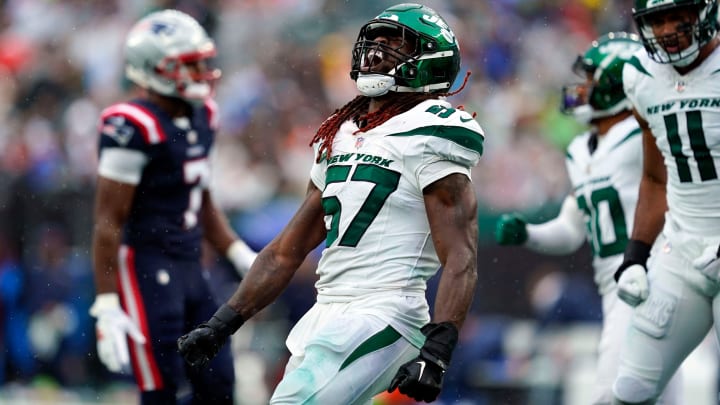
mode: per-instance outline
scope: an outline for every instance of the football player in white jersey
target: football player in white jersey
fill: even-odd
[[[402,4],[390,7],[362,27],[352,52],[352,76],[361,94],[330,116],[320,127],[313,140],[317,158],[311,170],[306,199],[284,230],[261,252],[231,299],[207,322],[178,340],[179,349],[191,366],[203,366],[245,321],[279,296],[306,255],[325,239],[325,247],[317,271],[317,302],[293,328],[286,342],[291,355],[284,376],[269,401],[273,404],[368,404],[377,393],[395,389],[422,402],[437,399],[474,292],[477,278],[477,203],[469,172],[482,154],[484,133],[472,115],[444,101],[459,70],[460,56],[457,40],[447,23],[432,9],[418,4]],[[426,282],[443,266],[432,318],[426,298]]]
[[[573,190],[565,200],[557,217],[542,224],[529,224],[518,214],[508,214],[501,216],[496,225],[496,241],[502,245],[522,245],[544,254],[569,254],[576,251],[587,238],[593,253],[593,264],[595,281],[602,299],[603,325],[599,344],[596,385],[592,397],[592,404],[610,404],[612,400],[612,385],[618,369],[620,347],[632,314],[632,308],[618,298],[613,274],[620,264],[632,225],[642,168],[640,128],[632,115],[630,104],[623,91],[622,76],[623,66],[642,45],[637,35],[619,32],[604,35],[592,42],[589,48],[575,62],[573,70],[586,81],[563,87],[562,111],[575,117],[579,122],[591,125],[591,129],[577,136],[569,146],[566,155],[566,164]],[[677,404],[675,390],[668,389],[664,396],[665,404]]]
[[[621,354],[620,367],[613,389],[616,404],[652,404],[688,354],[703,340],[715,321],[716,335],[720,327],[720,262],[718,258],[718,246],[720,242],[720,125],[720,51],[718,47],[718,5],[715,0],[675,1],[637,0],[633,9],[633,16],[645,47],[623,69],[623,84],[643,133],[643,167],[633,231],[621,265],[615,274],[620,298],[636,308]]]

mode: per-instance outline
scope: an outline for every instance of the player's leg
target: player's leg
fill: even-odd
[[[653,403],[671,379],[682,362],[703,339],[712,325],[712,315],[711,300],[704,291],[707,281],[700,273],[692,270],[689,261],[682,256],[676,246],[672,248],[662,241],[663,249],[658,249],[653,253],[657,255],[650,265],[650,294],[647,300],[635,308],[633,318],[622,349],[618,376],[613,387],[616,404],[636,404]]]
[[[289,362],[287,372],[277,387],[271,399],[270,404],[305,404],[309,403],[366,404],[377,394],[387,389],[399,366],[417,356],[418,350],[389,325],[374,316],[368,315],[349,315],[338,317],[320,327],[312,337],[308,339],[302,354],[293,356]]]
[[[183,371],[182,360],[177,352],[174,335],[182,331],[183,297],[182,279],[173,262],[161,255],[146,253],[128,247],[121,250],[119,287],[124,307],[132,319],[137,323],[148,341],[142,345],[129,340],[129,346],[134,375],[141,393],[141,404],[173,404]]]
[[[598,347],[598,355],[596,385],[593,392],[593,405],[608,405],[612,403],[612,385],[617,375],[619,365],[620,351],[624,338],[632,316],[632,308],[617,296],[617,291],[613,289],[602,296],[603,318],[602,330]]]
[[[208,366],[201,369],[192,368],[183,363],[192,388],[192,404],[232,404],[234,400],[234,389],[235,377],[230,342],[227,342],[220,350],[215,358],[210,362]],[[183,329],[176,335],[175,339],[200,324],[211,318],[219,306],[214,298],[207,281],[203,276],[198,264],[197,268],[185,268],[185,287],[186,295],[183,325]]]

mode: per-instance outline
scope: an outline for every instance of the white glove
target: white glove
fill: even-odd
[[[111,372],[129,374],[130,366],[127,337],[128,336],[139,344],[145,344],[146,339],[138,327],[121,308],[117,293],[104,293],[97,296],[89,311],[90,315],[96,318],[97,351],[100,360]]]
[[[226,252],[226,256],[233,265],[240,276],[244,277],[248,272],[257,255],[244,241],[237,239],[229,247]]]
[[[720,247],[713,246],[709,246],[704,249],[701,255],[692,262],[693,267],[701,272],[709,279],[716,282],[720,281],[720,260],[718,260],[718,255],[720,252]]]
[[[618,280],[618,297],[631,306],[634,307],[646,300],[649,294],[649,287],[646,270],[642,265],[634,264],[625,269]]]

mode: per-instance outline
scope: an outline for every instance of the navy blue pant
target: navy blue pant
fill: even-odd
[[[123,306],[131,318],[136,321],[147,340],[146,345],[140,345],[129,339],[129,346],[132,365],[136,381],[141,392],[141,404],[174,404],[178,403],[205,404],[233,404],[234,373],[229,343],[225,345],[208,367],[201,370],[192,369],[184,362],[177,349],[177,339],[211,317],[218,307],[209,289],[207,280],[203,276],[199,261],[178,260],[167,257],[158,252],[137,250],[128,246],[122,246],[120,252],[119,287]],[[189,382],[190,388],[189,398],[176,400],[177,393],[185,391]]]

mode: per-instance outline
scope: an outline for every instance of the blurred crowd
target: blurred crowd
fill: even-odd
[[[46,378],[62,386],[101,386],[118,378],[105,373],[95,357],[93,323],[86,311],[94,296],[89,250],[97,149],[97,120],[102,107],[133,96],[133,89],[123,77],[123,42],[125,33],[136,19],[153,9],[178,8],[196,17],[216,40],[220,52],[216,61],[223,72],[216,96],[221,112],[221,128],[215,149],[212,191],[237,231],[254,249],[261,249],[290,218],[306,188],[312,156],[308,143],[323,120],[357,93],[349,77],[351,48],[361,24],[398,0],[106,0],[4,0],[0,5],[0,268],[0,385]],[[571,257],[547,258],[513,248],[500,249],[492,244],[493,221],[503,212],[520,211],[533,221],[555,214],[569,187],[563,159],[565,146],[583,128],[558,112],[561,85],[578,79],[570,71],[577,54],[599,35],[611,31],[632,31],[631,1],[621,0],[420,0],[443,15],[459,37],[463,68],[453,89],[458,89],[465,74],[471,74],[464,90],[452,99],[474,113],[486,132],[484,157],[472,174],[480,204],[480,288],[458,352],[458,365],[444,393],[450,398],[490,398],[492,382],[516,381],[531,369],[524,361],[533,356],[532,349],[508,354],[506,337],[514,319],[536,319],[538,331],[578,321],[598,322],[600,312],[586,249]],[[313,301],[314,262],[318,257],[310,257],[281,301],[260,315],[235,341],[241,360],[261,370],[257,378],[272,387],[284,361],[283,340],[290,326]],[[222,297],[238,282],[223,272],[225,262],[208,256],[207,267]],[[553,360],[560,369],[568,360],[561,355]],[[258,391],[257,384],[248,383],[245,389]]]

